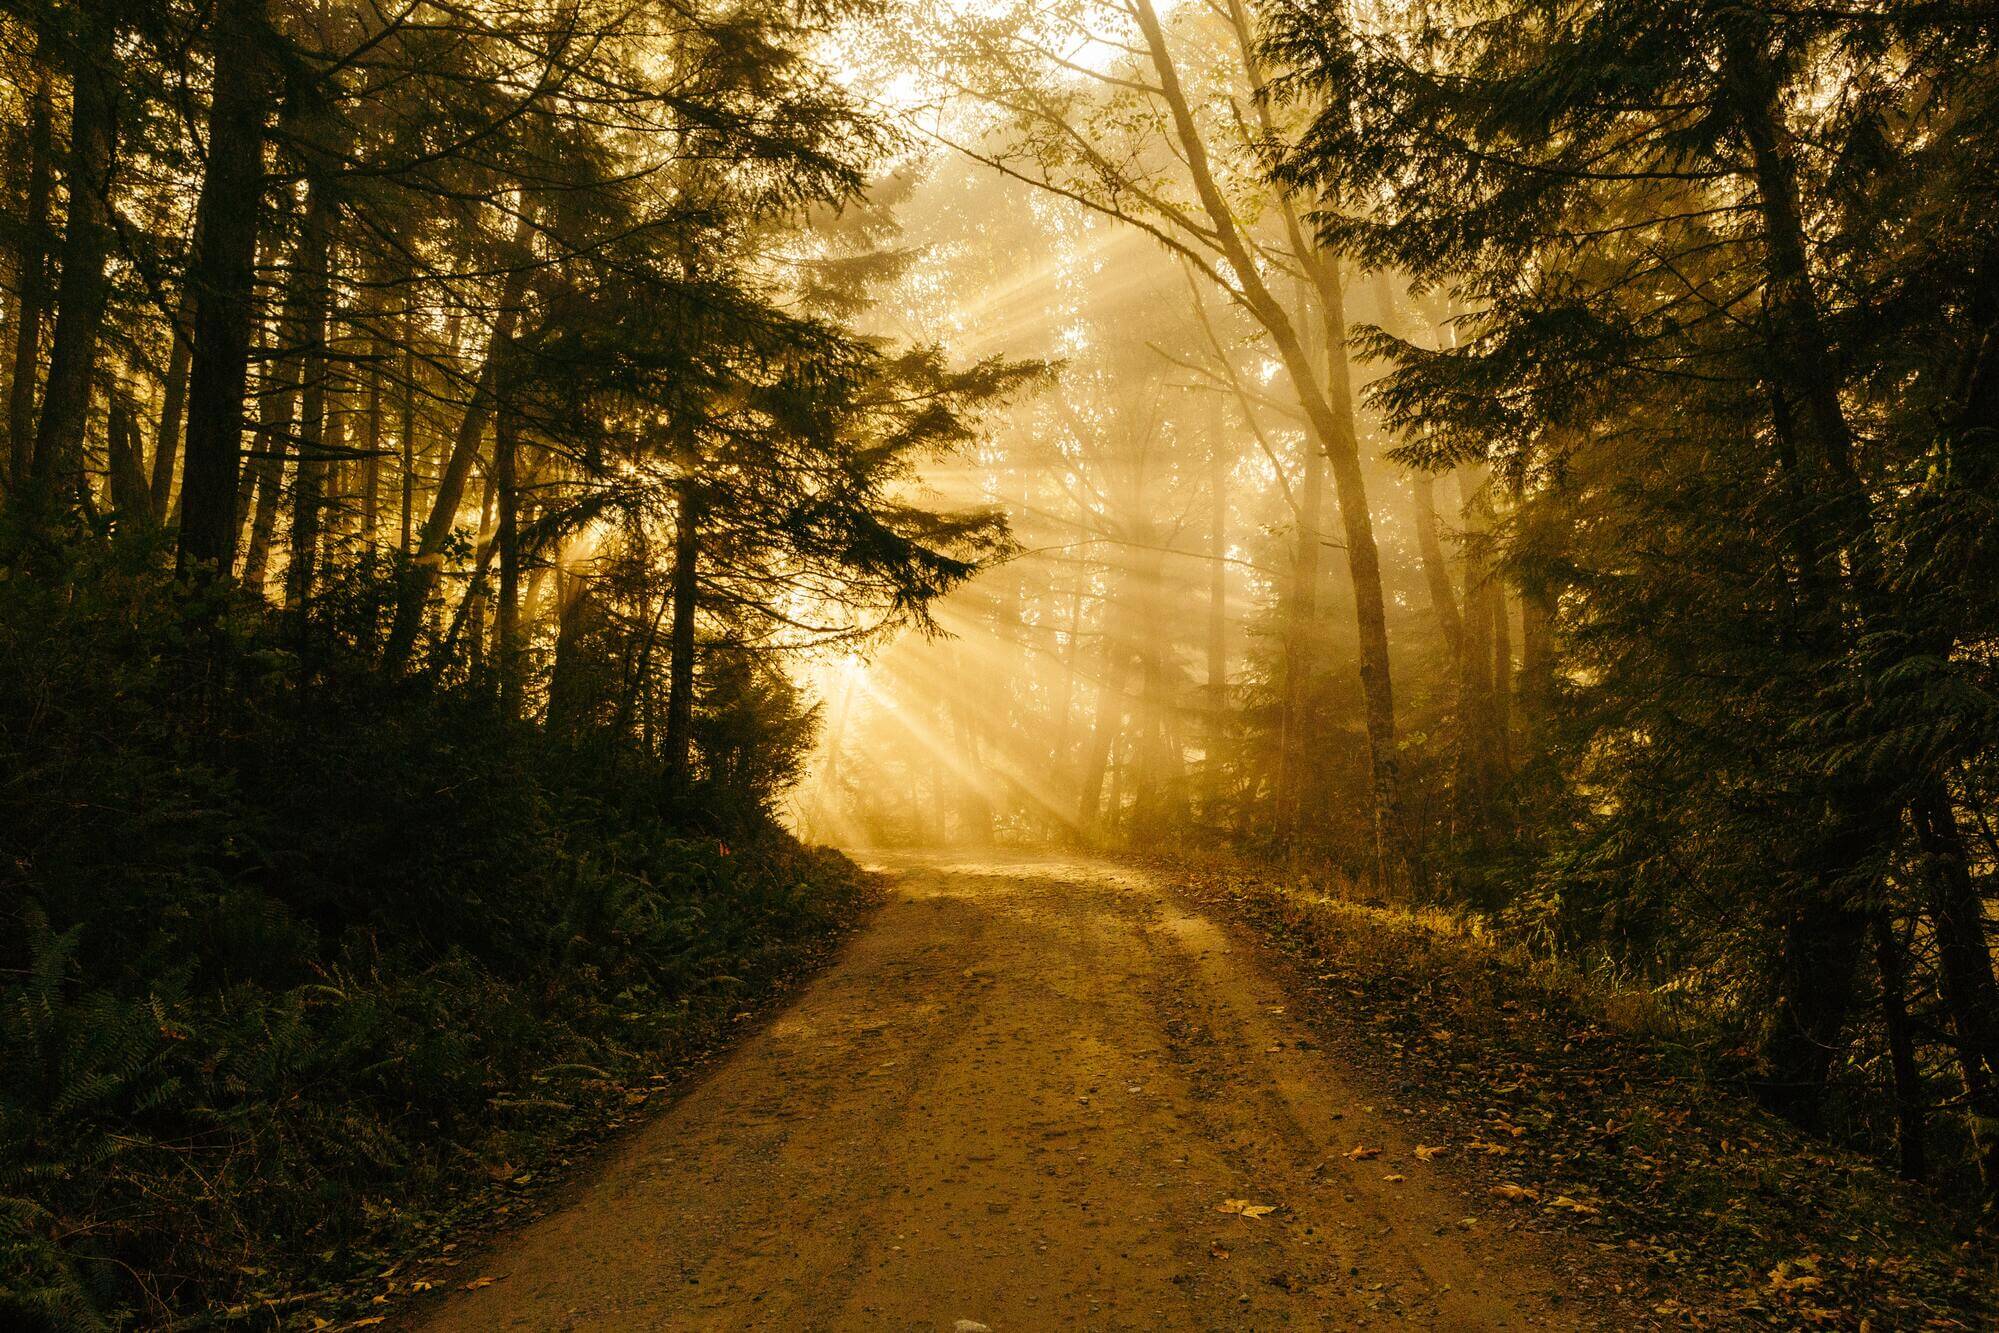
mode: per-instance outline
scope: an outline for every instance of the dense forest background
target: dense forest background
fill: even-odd
[[[1779,1111],[1974,1206],[1999,1194],[1999,995],[1992,955],[1999,543],[1999,29],[1975,4],[1802,9],[1708,0],[1338,6],[1303,0],[805,4],[22,0],[0,6],[0,891],[0,1311],[62,1326],[166,1316],[380,1263],[473,1166],[515,1173],[573,1122],[712,1034],[851,919],[866,892],[845,863],[797,843],[1056,842],[1111,849],[1228,848],[1379,903],[1446,907],[1536,956],[1654,996]]]
[[[1004,504],[1021,550],[937,607],[950,638],[820,668],[827,725],[798,816],[816,835],[852,844],[954,839],[1251,849],[1343,893],[1453,908],[1526,950],[1655,996],[1789,1116],[1974,1194],[1999,1186],[1999,1003],[1992,958],[1995,540],[1994,51],[1990,15],[1948,6],[1802,12],[1738,4],[1380,5],[1129,3],[955,7],[883,39],[916,132],[952,150],[899,209],[920,251],[896,325],[980,354],[1058,358],[1056,382],[1013,405],[954,485]]]

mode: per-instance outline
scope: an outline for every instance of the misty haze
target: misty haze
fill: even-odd
[[[395,0],[10,0],[0,13],[0,1318],[3,1329],[935,1329],[1992,1329],[1999,1323],[1999,18],[1960,0],[1794,8],[1751,0]]]

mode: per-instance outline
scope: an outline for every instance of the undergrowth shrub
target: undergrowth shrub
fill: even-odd
[[[625,1100],[623,1083],[683,1053],[798,963],[856,909],[861,889],[844,860],[798,847],[751,800],[672,806],[648,757],[597,736],[559,736],[501,719],[489,690],[469,684],[409,686],[383,679],[342,633],[297,643],[255,606],[207,603],[176,588],[144,554],[84,545],[43,556],[76,564],[32,579],[0,577],[0,1225],[0,1325],[78,1329],[148,1320],[342,1278],[375,1263],[402,1230],[485,1179],[482,1166],[531,1159],[575,1124]]]

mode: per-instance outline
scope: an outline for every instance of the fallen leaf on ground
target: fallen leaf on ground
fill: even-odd
[[[1499,1197],[1515,1201],[1540,1199],[1537,1190],[1509,1182],[1496,1185],[1491,1188],[1491,1193]]]
[[[1348,1159],[1357,1161],[1370,1159],[1379,1156],[1382,1150],[1377,1147],[1368,1147],[1357,1145],[1345,1155]]]
[[[1419,1145],[1413,1150],[1416,1158],[1423,1161],[1429,1161],[1446,1151],[1446,1147],[1442,1145],[1433,1146]]]
[[[1252,1203],[1243,1199],[1227,1199],[1216,1206],[1216,1211],[1227,1214],[1237,1215],[1252,1219],[1266,1216],[1276,1211],[1275,1205]]]
[[[1390,1183],[1400,1183],[1406,1180],[1405,1175],[1398,1173],[1390,1173],[1383,1176],[1384,1181]]]
[[[472,1291],[492,1285],[500,1278],[492,1276],[483,1276],[469,1280],[463,1284],[462,1290]]]
[[[1596,1207],[1565,1195],[1560,1195],[1547,1203],[1547,1207],[1553,1209],[1561,1209],[1573,1212],[1579,1215],[1595,1215],[1601,1211]]]

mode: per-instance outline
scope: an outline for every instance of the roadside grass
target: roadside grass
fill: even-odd
[[[1875,1160],[1816,1139],[1761,1108],[1744,1091],[1741,1053],[1648,993],[1626,990],[1506,946],[1470,919],[1434,909],[1402,910],[1323,881],[1223,857],[1151,857],[1143,863],[1180,883],[1197,902],[1272,946],[1301,1001],[1295,1011],[1395,1110],[1415,1121],[1425,1142],[1447,1148],[1434,1162],[1486,1200],[1491,1223],[1569,1232],[1619,1256],[1660,1328],[1991,1329],[1999,1324],[1999,1246],[1957,1202],[1895,1176]]]

